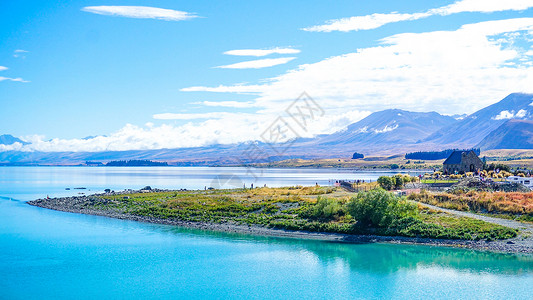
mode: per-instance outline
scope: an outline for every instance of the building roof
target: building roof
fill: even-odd
[[[469,151],[453,151],[451,155],[445,160],[443,164],[445,165],[448,164],[460,164],[462,159],[462,153],[467,153],[471,151],[471,150]]]

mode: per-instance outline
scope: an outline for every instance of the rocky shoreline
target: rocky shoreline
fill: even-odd
[[[533,253],[533,244],[530,237],[526,238],[522,237],[506,240],[484,241],[473,241],[423,238],[418,238],[394,236],[357,235],[334,233],[323,233],[275,229],[251,225],[243,225],[227,223],[214,223],[179,221],[180,220],[164,219],[134,215],[113,210],[107,209],[95,209],[91,208],[95,201],[102,201],[90,196],[76,196],[70,197],[38,199],[26,202],[30,205],[38,207],[67,212],[100,216],[134,221],[179,226],[188,228],[255,235],[277,237],[319,240],[336,242],[357,243],[379,243],[408,244],[438,246],[462,248],[503,253],[525,253],[529,254]]]

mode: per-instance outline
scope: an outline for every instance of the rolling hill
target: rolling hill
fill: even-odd
[[[533,121],[527,120],[509,120],[486,136],[478,145],[482,150],[501,149],[533,149]]]

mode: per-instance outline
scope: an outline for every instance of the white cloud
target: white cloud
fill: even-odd
[[[248,108],[253,107],[255,106],[254,102],[249,102],[229,101],[204,101],[200,102],[195,102],[192,104],[198,104],[206,106],[215,107],[222,107],[241,108]]]
[[[507,0],[503,1],[499,0],[462,0],[446,6],[440,8],[429,10],[432,12],[443,15],[449,15],[457,13],[466,12],[482,12],[486,13],[511,10],[518,11],[525,10],[529,8],[533,7],[533,4],[531,0]]]
[[[517,118],[523,118],[527,115],[527,111],[522,109],[518,111],[515,116]]]
[[[292,48],[282,48],[276,47],[278,48],[268,49],[244,49],[232,50],[224,52],[224,54],[228,55],[243,56],[254,56],[258,57],[265,56],[273,54],[295,54],[300,53],[300,50]]]
[[[400,126],[397,124],[391,126],[387,125],[382,129],[381,130],[373,129],[374,133],[378,134],[383,133],[390,132],[398,128]]]
[[[179,21],[191,19],[197,17],[197,15],[191,13],[169,9],[165,9],[153,7],[139,6],[90,6],[82,8],[82,11],[103,15],[116,16],[128,17],[133,18],[140,18],[155,19],[169,21]]]
[[[264,87],[261,85],[248,85],[240,84],[242,85],[226,86],[220,85],[217,87],[212,87],[196,86],[185,88],[180,89],[180,91],[187,92],[218,92],[227,93],[250,94],[256,94],[262,91]]]
[[[165,124],[157,126],[149,122],[144,127],[128,124],[119,130],[106,136],[98,136],[85,139],[47,139],[43,136],[28,136],[23,139],[31,144],[27,145],[14,144],[7,146],[0,145],[0,151],[18,150],[23,151],[48,151],[52,152],[71,151],[75,152],[120,151],[136,149],[141,150],[171,148],[198,147],[219,144],[229,144],[250,141],[261,140],[261,134],[266,131],[278,115],[247,113],[230,113],[220,112],[209,115],[210,119],[197,122],[189,122],[183,125],[177,126]],[[307,131],[298,128],[298,124],[292,123],[291,126],[303,137],[310,137],[317,133],[333,133],[362,118],[367,116],[369,112],[338,110],[329,115],[318,118],[308,124]],[[181,114],[175,114],[181,119],[190,119],[203,116],[199,114],[184,118]],[[288,121],[292,121],[286,115]]]
[[[533,66],[528,63],[532,60],[520,61],[525,55],[518,43],[511,46],[500,41],[495,41],[492,37],[508,33],[528,31],[533,30],[533,18],[519,18],[464,25],[455,31],[439,31],[420,33],[407,33],[394,35],[381,40],[381,45],[359,49],[355,52],[328,58],[315,63],[302,65],[279,76],[267,80],[264,84],[209,87],[198,86],[181,90],[192,91],[237,93],[257,93],[256,104],[260,107],[265,107],[264,112],[273,111],[283,103],[289,103],[303,91],[307,91],[321,106],[330,110],[335,109],[375,111],[387,108],[398,108],[417,111],[437,111],[445,114],[470,113],[503,98],[512,92],[533,92]],[[524,40],[526,48],[533,42]],[[515,65],[509,66],[510,61]]]
[[[19,58],[19,57],[24,59],[25,57],[26,59],[25,53],[29,53],[29,51],[24,50],[20,49],[16,49],[18,50],[14,50],[13,55],[14,58]]]
[[[351,17],[327,21],[325,25],[320,25],[303,28],[304,31],[317,32],[324,32],[339,31],[346,32],[350,31],[367,30],[378,28],[386,24],[402,21],[414,20],[430,16],[430,14],[426,13],[408,14],[392,13],[386,14],[376,13],[371,15]]]
[[[510,119],[512,119],[514,116],[514,111],[512,112],[507,111],[509,110],[503,110],[505,111],[501,111],[499,114],[492,118],[495,120]]]
[[[387,24],[396,22],[416,20],[436,15],[440,15],[444,16],[464,12],[482,12],[487,13],[492,12],[512,10],[518,11],[527,9],[533,7],[533,1],[529,0],[509,0],[505,1],[497,0],[462,0],[449,5],[438,8],[432,9],[422,13],[398,13],[396,12],[384,14],[379,13],[363,16],[358,16],[327,21],[325,25],[320,25],[303,28],[304,31],[319,32],[341,31],[343,32],[374,29]]]
[[[205,119],[218,119],[230,116],[236,115],[232,113],[220,112],[212,112],[208,113],[164,113],[152,115],[154,119],[165,120],[184,120]]]
[[[367,133],[368,131],[368,126],[364,126],[366,127],[359,128],[359,129],[354,132],[356,133]]]
[[[499,114],[492,118],[492,119],[496,120],[500,120],[518,118],[523,118],[527,115],[527,111],[522,109],[515,114],[514,111],[510,111],[506,110],[500,112]]]
[[[29,82],[19,77],[15,78],[0,76],[0,82],[2,81],[6,81],[21,82],[25,83]],[[4,66],[0,66],[0,71],[4,71],[9,69],[8,68]]]
[[[295,57],[284,57],[280,58],[268,59],[263,59],[241,62],[229,65],[219,66],[215,68],[234,69],[256,69],[275,66],[278,65],[285,64],[297,58]]]
[[[0,81],[9,81],[18,82],[27,83],[31,81],[27,81],[19,77],[17,78],[12,78],[0,76]]]
[[[166,125],[141,127],[129,124],[116,132],[106,136],[99,136],[88,139],[54,139],[48,140],[41,136],[32,136],[24,138],[32,144],[26,145],[10,145],[6,147],[0,146],[0,151],[16,150],[25,151],[48,151],[52,152],[69,151],[77,152],[84,151],[92,152],[105,151],[120,151],[136,149],[141,150],[169,148],[198,147],[220,143],[227,144],[257,139],[259,135],[261,122],[254,116],[242,116],[237,118],[229,116],[223,120],[217,119],[206,120],[199,123],[190,123],[180,126]]]
[[[15,143],[8,145],[0,144],[0,152],[11,151],[19,151],[23,149],[23,145],[19,142],[15,142]]]

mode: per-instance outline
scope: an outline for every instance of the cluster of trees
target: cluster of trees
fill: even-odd
[[[357,222],[358,226],[368,226],[382,228],[390,226],[393,223],[407,217],[414,217],[418,215],[418,205],[409,202],[404,198],[395,195],[380,188],[364,192],[360,192],[346,203],[341,203],[338,199],[334,199],[319,197],[316,204],[301,212],[300,217],[324,221],[339,219],[344,216],[349,217],[353,217]]]
[[[444,159],[449,157],[453,151],[469,151],[471,150],[478,155],[480,155],[480,148],[474,148],[470,149],[448,149],[441,151],[423,151],[408,153],[405,155],[405,159],[412,159],[431,160],[435,160]]]
[[[386,189],[384,190],[401,189],[404,185],[406,183],[414,182],[419,179],[416,178],[418,177],[414,177],[407,175],[398,174],[391,177],[387,176],[380,176],[377,181],[381,188]]]
[[[364,155],[360,153],[356,152],[355,152],[352,157],[352,159],[360,159],[364,158]]]
[[[511,172],[511,170],[509,166],[504,164],[496,163],[497,164],[492,163],[489,165],[485,165],[484,170],[491,171],[499,170],[502,171]]]
[[[409,202],[405,199],[395,195],[382,189],[376,189],[368,192],[361,192],[359,193],[347,203],[347,212],[358,221],[361,225],[365,225],[377,227],[387,227],[400,220],[409,217],[414,217],[418,215],[418,205]]]
[[[119,161],[111,161],[107,163],[106,162],[106,166],[157,166],[168,166],[168,162],[158,162],[147,160],[123,160]]]

